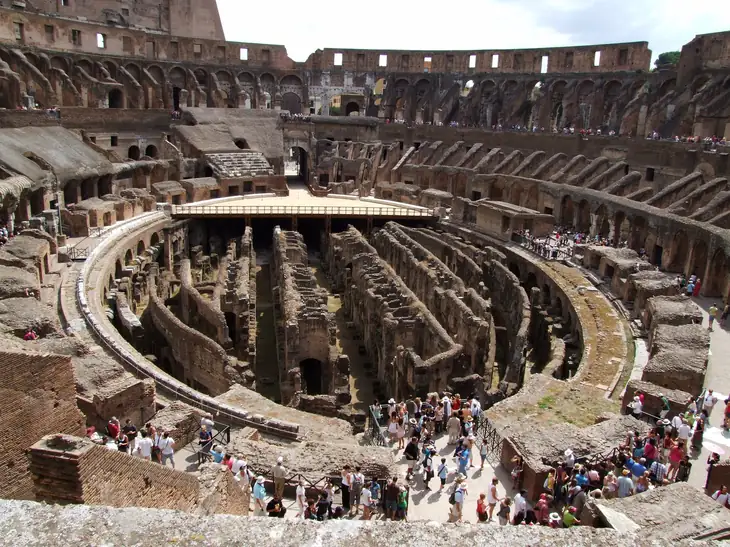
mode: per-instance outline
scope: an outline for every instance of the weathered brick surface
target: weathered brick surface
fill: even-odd
[[[76,405],[75,382],[70,357],[64,356],[0,351],[0,450],[0,497],[7,498],[33,499],[32,484],[26,451],[43,436],[55,432],[84,434],[84,417]]]

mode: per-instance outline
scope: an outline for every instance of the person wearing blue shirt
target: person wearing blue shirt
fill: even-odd
[[[470,450],[465,448],[459,455],[459,468],[458,472],[464,475],[466,475],[470,459]]]
[[[642,457],[638,462],[634,462],[634,463],[631,469],[631,472],[634,478],[637,479],[643,476],[647,469],[645,465],[644,465],[646,460]]]
[[[587,475],[585,468],[581,468],[579,474],[575,476],[575,479],[578,485],[583,486],[584,486],[588,485],[590,481],[588,476]]]
[[[254,498],[255,504],[255,515],[262,515],[266,514],[266,506],[265,499],[266,495],[265,484],[264,486],[265,480],[263,476],[259,476],[256,481],[253,491]]]

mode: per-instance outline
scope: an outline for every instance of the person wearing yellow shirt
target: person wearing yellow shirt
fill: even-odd
[[[713,325],[715,320],[717,316],[718,310],[715,303],[713,303],[709,309],[708,311],[709,315],[709,323],[708,330],[711,331],[713,330]]]

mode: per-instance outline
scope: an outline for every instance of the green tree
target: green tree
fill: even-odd
[[[673,51],[671,52],[667,52],[661,53],[655,61],[655,65],[657,68],[661,65],[674,65],[678,64],[680,57],[680,51]]]

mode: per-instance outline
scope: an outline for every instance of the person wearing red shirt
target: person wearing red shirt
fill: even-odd
[[[116,417],[112,417],[109,421],[107,425],[107,431],[110,437],[115,440],[119,437],[120,427],[119,421]]]

